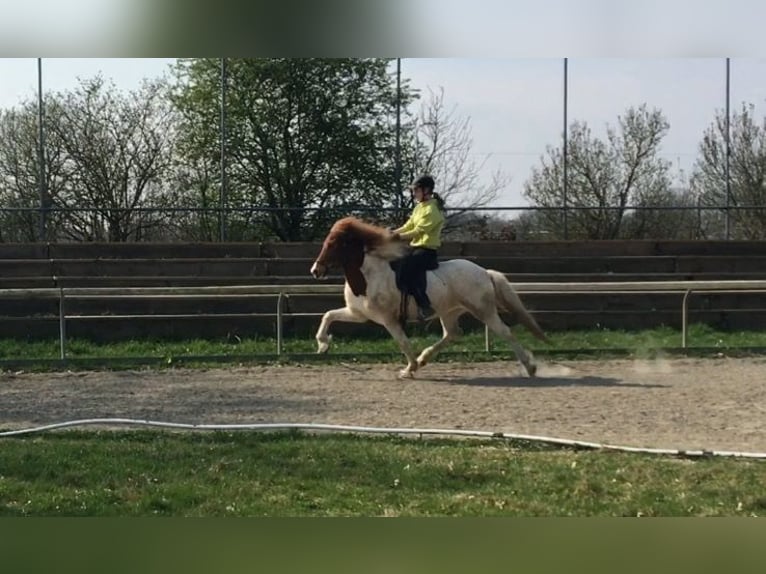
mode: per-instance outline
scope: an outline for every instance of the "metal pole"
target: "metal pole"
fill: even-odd
[[[42,59],[37,57],[38,79],[38,173],[39,200],[40,210],[38,236],[40,242],[45,242],[46,238],[46,231],[47,189],[44,146],[44,115],[42,85]]]
[[[282,309],[283,305],[283,300],[285,297],[285,295],[281,290],[278,295],[277,302],[276,324],[277,336],[277,354],[278,356],[282,354],[283,346],[283,313]]]
[[[692,291],[690,289],[685,292],[682,302],[682,348],[687,348],[688,328],[688,299]]]
[[[726,190],[725,232],[725,238],[730,240],[730,213],[731,191],[730,166],[731,145],[730,140],[730,58],[726,58],[726,143],[725,166]]]
[[[401,197],[402,188],[401,183],[402,168],[401,157],[401,58],[397,58],[396,85],[396,122],[395,145],[395,195],[397,207],[401,207],[402,202]],[[397,213],[397,217],[401,214]]]
[[[220,67],[220,166],[221,174],[219,206],[220,242],[226,241],[227,232],[226,227],[226,215],[225,211],[227,203],[227,184],[226,161],[226,141],[227,137],[226,124],[226,99],[227,73],[226,58],[221,58]]]
[[[564,58],[564,83],[563,106],[563,152],[562,156],[563,166],[563,223],[564,239],[568,239],[568,212],[568,156],[568,58]]]
[[[60,339],[60,357],[62,360],[66,358],[66,328],[65,301],[65,297],[63,288],[60,288],[59,295],[59,317]]]

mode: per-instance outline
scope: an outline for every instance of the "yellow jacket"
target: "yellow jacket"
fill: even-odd
[[[432,198],[417,204],[407,222],[397,230],[401,237],[407,239],[411,239],[410,245],[414,247],[423,247],[432,249],[436,249],[441,246],[441,234],[445,220],[436,200]]]

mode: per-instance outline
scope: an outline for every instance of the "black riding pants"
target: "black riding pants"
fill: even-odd
[[[416,247],[411,249],[410,253],[401,261],[397,276],[398,287],[414,298],[418,306],[422,308],[431,305],[426,293],[426,270],[435,270],[438,266],[438,258],[436,250],[422,247]]]

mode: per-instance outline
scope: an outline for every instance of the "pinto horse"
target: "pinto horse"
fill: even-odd
[[[536,365],[532,354],[523,348],[499,315],[500,311],[510,312],[540,340],[547,341],[546,336],[522,303],[514,289],[501,272],[485,269],[468,260],[458,259],[441,262],[436,270],[427,272],[427,294],[442,324],[443,336],[437,343],[425,349],[417,357],[401,324],[399,315],[401,297],[390,262],[403,256],[408,246],[389,231],[352,217],[347,217],[336,221],[325,239],[320,253],[311,268],[311,274],[318,279],[324,278],[328,269],[334,267],[342,267],[345,277],[344,295],[346,306],[325,312],[316,335],[319,353],[327,352],[330,343],[329,328],[334,321],[363,323],[370,320],[383,326],[398,343],[407,360],[407,365],[399,373],[399,377],[410,377],[460,334],[458,318],[468,312],[487,325],[491,331],[509,342],[516,356],[531,378],[535,375]],[[405,310],[407,318],[415,319],[417,310],[412,301]]]

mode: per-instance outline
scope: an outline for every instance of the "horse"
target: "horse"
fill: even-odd
[[[442,326],[442,338],[416,356],[400,320],[401,292],[397,286],[391,262],[404,256],[408,244],[394,236],[391,231],[353,217],[344,217],[333,224],[309,272],[317,279],[323,279],[330,268],[342,268],[345,276],[344,295],[346,306],[325,312],[315,336],[319,353],[328,352],[330,342],[329,327],[335,321],[363,323],[369,321],[382,325],[397,342],[408,363],[399,372],[399,378],[411,378],[446,346],[460,335],[458,319],[467,312],[482,322],[494,333],[509,342],[518,360],[524,367],[529,377],[535,377],[537,367],[532,353],[524,349],[498,314],[502,311],[509,312],[537,338],[547,342],[547,337],[523,304],[510,283],[502,273],[484,268],[466,259],[454,259],[440,262],[437,269],[427,272],[427,294]],[[418,310],[411,300],[404,310],[407,319],[414,319]]]

